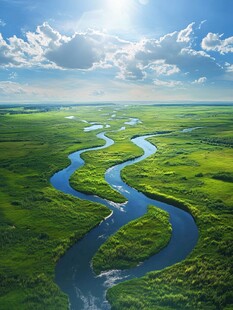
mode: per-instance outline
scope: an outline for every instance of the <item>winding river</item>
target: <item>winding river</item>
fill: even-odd
[[[70,310],[99,310],[110,309],[110,306],[106,300],[105,296],[107,289],[115,284],[131,278],[139,277],[150,271],[159,270],[172,265],[184,259],[193,250],[198,238],[198,232],[197,227],[191,215],[185,211],[170,205],[149,198],[123,182],[120,176],[121,170],[127,166],[143,160],[149,156],[156,152],[156,147],[146,140],[150,135],[134,138],[131,141],[144,150],[144,154],[136,159],[130,160],[108,169],[105,174],[105,179],[112,187],[120,192],[128,201],[123,204],[118,204],[93,195],[87,195],[74,190],[69,183],[70,176],[74,173],[75,170],[84,165],[84,162],[80,156],[83,152],[99,150],[114,144],[113,140],[105,136],[105,133],[99,133],[97,137],[106,141],[105,145],[101,147],[96,147],[78,151],[68,156],[72,164],[52,176],[51,183],[56,189],[68,194],[87,200],[103,204],[110,208],[113,211],[111,215],[68,250],[66,254],[60,259],[56,266],[55,279],[60,288],[69,296]],[[154,205],[166,211],[170,214],[170,221],[172,225],[172,236],[168,245],[157,254],[151,257],[137,267],[125,271],[113,270],[97,276],[93,273],[91,266],[91,260],[96,251],[107,238],[121,227],[130,221],[141,216],[146,213],[148,204]]]

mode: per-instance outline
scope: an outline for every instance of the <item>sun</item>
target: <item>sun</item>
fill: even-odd
[[[128,3],[130,1],[124,0],[107,0],[106,3],[107,6],[109,10],[113,13],[116,12],[114,13],[118,14],[122,12],[126,10],[124,9],[127,9]]]
[[[120,17],[121,14],[129,14],[130,12],[131,7],[132,9],[133,0],[105,0],[105,6],[108,11],[113,15]]]
[[[131,24],[131,20],[134,10],[134,0],[105,0],[104,5],[104,9],[107,22],[107,26],[111,29],[117,29],[122,28],[127,29]]]

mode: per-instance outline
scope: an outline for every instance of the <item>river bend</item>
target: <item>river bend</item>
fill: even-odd
[[[185,211],[168,204],[151,199],[124,183],[120,177],[120,173],[123,168],[127,166],[143,160],[149,156],[156,152],[156,147],[146,140],[150,135],[134,138],[131,141],[144,150],[144,154],[136,159],[130,160],[108,169],[105,174],[105,179],[112,187],[120,192],[127,200],[125,204],[120,204],[109,201],[94,195],[87,195],[77,191],[72,188],[69,183],[70,176],[79,168],[85,164],[80,156],[83,152],[99,150],[110,146],[115,143],[103,133],[99,133],[96,137],[105,140],[105,145],[100,147],[96,147],[78,151],[73,153],[69,157],[71,163],[68,167],[54,174],[50,181],[56,189],[79,198],[103,204],[112,210],[112,215],[91,231],[82,239],[69,249],[56,265],[55,280],[59,287],[69,296],[70,310],[101,310],[110,309],[110,306],[106,300],[105,296],[108,288],[115,284],[125,280],[145,275],[149,271],[159,270],[172,265],[186,258],[197,243],[198,235],[197,227],[191,215]],[[157,254],[151,257],[137,267],[123,271],[115,270],[103,273],[96,277],[91,267],[91,260],[96,251],[107,238],[128,222],[145,214],[149,204],[154,205],[168,212],[170,216],[170,220],[172,227],[172,235],[169,244]]]

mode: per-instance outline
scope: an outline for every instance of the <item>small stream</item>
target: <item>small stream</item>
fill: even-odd
[[[84,165],[84,162],[80,156],[83,152],[99,150],[111,146],[115,142],[111,139],[106,137],[104,133],[99,133],[97,137],[106,141],[105,146],[81,150],[69,155],[71,165],[52,176],[51,183],[56,189],[79,198],[103,204],[113,211],[112,215],[91,231],[82,239],[69,249],[56,265],[55,280],[61,290],[69,296],[70,310],[100,310],[111,309],[105,297],[107,289],[115,284],[125,280],[145,275],[149,271],[159,270],[172,265],[185,259],[197,243],[198,235],[197,227],[191,215],[185,211],[170,205],[149,198],[123,182],[120,176],[121,170],[125,167],[141,161],[156,152],[156,147],[146,140],[150,135],[134,138],[131,141],[144,150],[144,154],[136,159],[130,160],[108,169],[105,174],[105,179],[111,186],[122,194],[127,200],[125,204],[120,204],[109,201],[93,195],[87,195],[74,190],[69,183],[70,176],[80,167]],[[166,211],[170,214],[170,220],[172,227],[172,236],[168,245],[157,254],[151,257],[137,267],[125,271],[115,270],[109,271],[97,276],[93,273],[91,266],[91,259],[103,242],[123,225],[145,214],[149,204],[154,205]]]

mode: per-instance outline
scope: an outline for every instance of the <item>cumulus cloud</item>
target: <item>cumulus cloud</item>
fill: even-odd
[[[222,54],[231,53],[233,52],[233,36],[222,40],[223,34],[220,35],[215,33],[208,33],[206,37],[204,38],[203,39],[201,43],[202,48],[207,51],[213,51],[218,52]]]
[[[158,86],[161,76],[166,77],[181,74],[188,74],[192,80],[198,80],[199,76],[208,77],[221,74],[224,70],[216,61],[216,60],[207,53],[208,49],[219,49],[224,47],[225,51],[229,51],[231,42],[231,38],[223,40],[217,35],[209,34],[202,40],[202,46],[205,51],[201,50],[197,50],[193,48],[194,23],[190,23],[186,28],[179,31],[175,31],[156,39],[149,39],[145,38],[136,42],[132,42],[123,40],[116,36],[107,33],[94,30],[88,30],[84,32],[75,33],[69,36],[61,34],[46,22],[37,27],[35,32],[28,31],[23,39],[16,36],[4,39],[0,33],[0,66],[5,67],[33,67],[80,70],[107,70],[114,69],[114,73],[119,79],[137,81],[147,80],[153,82]],[[168,85],[179,85],[178,84],[167,81]]]
[[[186,27],[186,28],[182,30],[178,33],[177,42],[190,42],[191,38],[191,34],[193,33],[193,27],[195,23],[194,22],[190,24]]]
[[[94,43],[90,37],[83,35],[76,34],[75,36],[68,41],[54,48],[49,50],[45,53],[45,57],[50,61],[62,68],[75,69],[88,69],[92,67],[94,63],[98,62],[103,58],[103,54],[100,50],[96,49]]]
[[[154,72],[155,72],[156,75],[161,76],[159,75],[169,76],[180,72],[180,70],[176,65],[172,64],[167,64],[166,65],[165,60],[157,60],[151,63],[150,63],[148,67]]]
[[[59,44],[58,42],[62,39],[64,39],[64,42],[66,37],[61,35],[58,31],[55,30],[46,22],[39,26],[37,28],[37,32],[40,36],[40,38],[45,40],[45,42],[50,43],[51,41],[55,43],[56,45],[56,41]],[[47,41],[46,39],[47,37]]]
[[[207,78],[205,77],[200,77],[200,78],[193,81],[192,84],[204,84],[207,80]]]
[[[3,38],[0,32],[0,65],[2,65],[4,66],[9,64],[16,65],[18,64],[16,60],[14,59],[14,55],[12,55],[10,46],[7,43]]]
[[[27,32],[26,37],[27,41],[17,37],[15,35],[9,38],[8,41],[4,40],[0,33],[0,66],[15,67],[30,67],[34,65],[43,66],[43,58],[44,48],[48,46],[48,41],[46,38],[46,36],[39,32],[39,27],[37,27],[37,32],[35,33]]]
[[[118,60],[117,65],[120,71],[117,75],[118,78],[124,80],[139,80],[137,81],[143,80],[145,79],[147,75],[141,64],[136,62],[135,59],[126,61],[124,62],[121,58],[121,61],[119,61]]]
[[[209,56],[206,52],[194,50],[191,46],[191,37],[193,30],[194,23],[190,23],[185,29],[168,34],[158,39],[144,39],[131,45],[120,52],[115,53],[115,65],[118,66],[121,72],[120,76],[125,79],[143,79],[151,74],[151,78],[161,75],[169,75],[177,73],[188,73],[195,76],[220,74],[223,69],[217,64],[215,59]],[[150,70],[151,67],[155,70]]]
[[[120,39],[116,36],[110,35],[103,32],[93,30],[89,30],[84,33],[76,33],[71,37],[62,37],[58,38],[54,45],[49,44],[48,48],[45,50],[44,55],[45,59],[56,65],[58,67],[64,69],[74,69],[87,70],[91,69],[102,68],[106,69],[111,67],[111,55],[117,50],[129,42]]]
[[[9,38],[8,41],[4,40],[0,33],[0,65],[11,67],[17,66],[24,67],[30,67],[35,66],[51,68],[70,69],[79,69],[84,70],[100,66],[106,68],[110,66],[107,61],[111,54],[123,45],[127,43],[125,41],[113,36],[95,31],[89,31],[85,33],[76,33],[70,37],[62,35],[51,27],[47,22],[42,25],[38,26],[35,32],[27,32],[24,39],[14,36]]]

